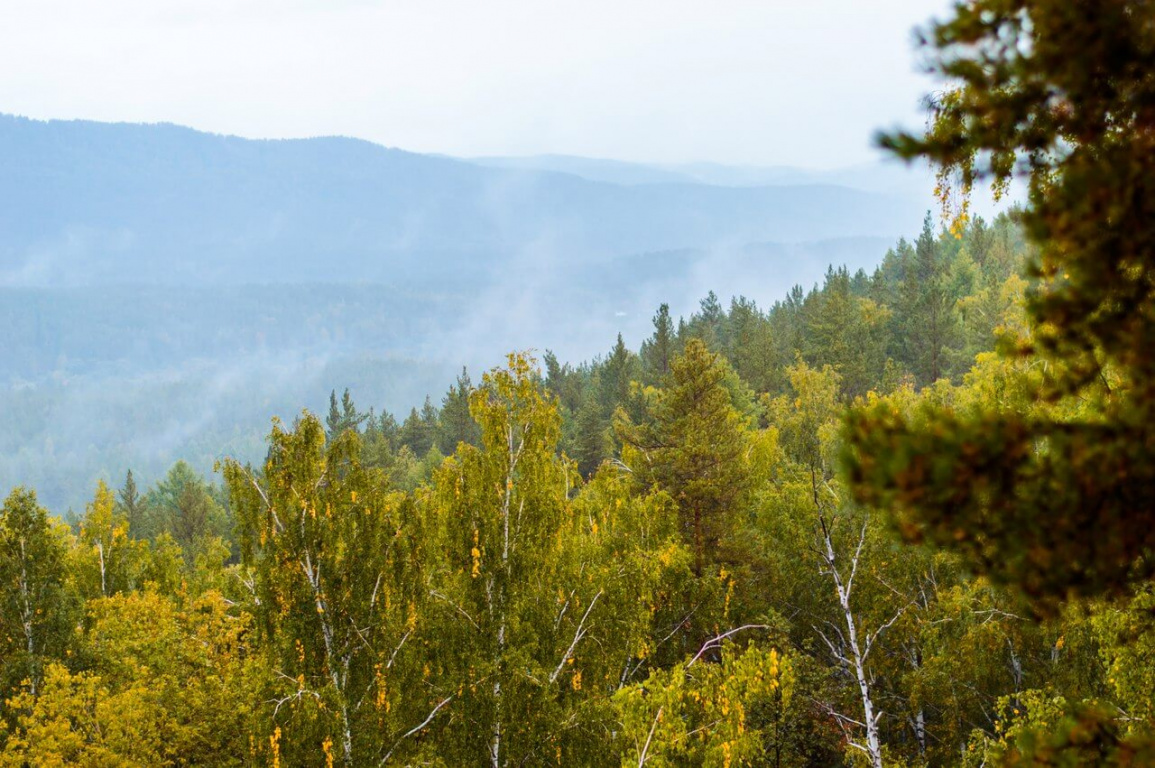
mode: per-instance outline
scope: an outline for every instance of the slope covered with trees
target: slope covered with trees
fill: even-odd
[[[1039,616],[1022,591],[976,574],[965,556],[902,542],[888,515],[861,505],[835,467],[845,444],[840,415],[851,401],[901,417],[929,406],[1046,413],[1055,407],[1036,392],[1039,366],[995,353],[996,339],[1027,339],[1022,266],[1033,254],[1011,216],[990,223],[975,219],[953,233],[927,222],[915,240],[898,242],[873,274],[831,268],[821,288],[794,291],[766,310],[739,296],[725,306],[712,293],[688,319],[657,310],[651,336],[634,352],[619,339],[604,356],[577,366],[517,353],[476,382],[464,371],[444,397],[402,417],[358,408],[349,392],[333,393],[328,414],[274,423],[263,463],[223,462],[220,487],[179,463],[153,488],[99,486],[84,514],[69,523],[55,521],[26,489],[13,490],[0,513],[3,764],[200,765],[853,765],[982,765],[1007,758],[1068,721],[1075,703],[1101,713],[1082,745],[1090,750],[1152,729],[1149,588],[1124,601],[1101,600]]]
[[[118,493],[100,483],[84,514],[67,524],[51,517],[28,488],[15,488],[0,508],[0,765],[37,765],[811,765],[1150,765],[1155,763],[1155,599],[1151,581],[1152,445],[1152,68],[1155,34],[1149,1],[971,0],[930,31],[932,65],[954,86],[939,96],[927,135],[884,138],[900,155],[931,157],[965,194],[944,230],[929,216],[914,242],[899,242],[873,274],[831,268],[821,288],[794,291],[770,308],[710,294],[688,319],[658,308],[651,335],[635,353],[619,338],[606,355],[580,365],[515,353],[475,383],[464,371],[438,405],[431,399],[400,421],[333,392],[325,422],[306,411],[290,425],[275,420],[263,463],[221,462],[221,488],[181,464],[143,494],[130,473]],[[1031,207],[989,225],[968,215],[965,192],[985,174],[999,187],[1018,171],[1030,182]]]

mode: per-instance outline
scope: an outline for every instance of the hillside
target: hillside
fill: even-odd
[[[447,158],[414,154],[348,138],[260,141],[208,134],[175,126],[36,121],[6,116],[0,121],[0,284],[41,286],[123,282],[185,284],[336,281],[432,282],[504,277],[503,267],[530,252],[534,259],[576,259],[597,263],[633,253],[766,241],[788,243],[861,236],[893,238],[917,224],[921,204],[833,185],[734,188],[692,183],[617,185],[549,171],[488,168]]]
[[[80,505],[98,477],[119,478],[130,465],[148,480],[181,456],[205,472],[225,449],[254,458],[272,413],[291,419],[302,407],[323,408],[329,389],[351,387],[359,397],[400,414],[447,387],[462,364],[475,371],[496,364],[509,349],[552,349],[567,360],[596,357],[619,331],[635,343],[646,335],[659,302],[687,314],[708,291],[771,302],[795,284],[814,285],[831,263],[872,270],[899,233],[912,231],[924,204],[834,185],[730,187],[694,182],[691,176],[668,173],[653,184],[612,183],[580,177],[594,161],[573,162],[567,174],[544,168],[494,168],[444,157],[415,154],[348,138],[264,141],[214,135],[176,126],[39,121],[0,115],[0,360],[1,414],[8,425],[0,484],[34,481],[46,501],[58,508]]]

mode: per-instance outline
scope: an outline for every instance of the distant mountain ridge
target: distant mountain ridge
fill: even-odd
[[[35,120],[0,115],[0,285],[49,286],[136,282],[166,284],[379,281],[421,284],[500,280],[511,264],[539,261],[602,263],[636,253],[759,242],[793,243],[852,237],[892,238],[914,229],[926,202],[831,185],[732,187],[682,181],[676,172],[655,175],[660,183],[632,184],[590,180],[574,173],[538,168],[499,168],[438,156],[416,154],[348,138],[256,140],[204,133],[178,126]]]
[[[928,167],[906,165],[898,161],[877,161],[841,168],[819,170],[790,166],[738,166],[707,162],[671,164],[651,164],[553,154],[527,156],[499,156],[466,158],[471,162],[488,167],[569,173],[589,180],[631,185],[673,183],[736,187],[834,185],[867,192],[928,199],[935,183],[933,172]]]
[[[443,392],[464,364],[476,375],[514,349],[552,349],[564,360],[590,359],[620,332],[633,347],[649,333],[654,309],[667,302],[675,315],[690,313],[709,289],[772,304],[794,284],[819,282],[830,263],[871,270],[898,236],[916,231],[928,201],[795,176],[784,186],[718,185],[744,172],[722,166],[660,168],[579,158],[517,161],[509,167],[404,151],[350,138],[255,140],[204,133],[178,126],[32,120],[0,115],[0,400],[0,489],[29,482],[53,509],[81,508],[99,478],[118,483],[130,466],[145,483],[181,457],[206,473],[223,454],[259,461],[272,414],[291,420],[304,406],[324,410],[329,390],[350,387],[359,401],[403,414],[427,395]]]

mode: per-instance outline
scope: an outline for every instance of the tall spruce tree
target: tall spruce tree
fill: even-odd
[[[127,522],[129,535],[135,538],[140,538],[145,521],[146,511],[131,469],[128,469],[124,484],[117,495],[117,503]]]
[[[914,297],[907,319],[907,343],[911,350],[911,365],[917,381],[924,386],[943,377],[946,372],[945,350],[951,325],[949,295],[946,286],[946,271],[943,257],[932,226],[931,213],[925,215],[922,231],[915,243],[913,268],[908,271],[904,295]]]
[[[459,443],[477,445],[480,439],[480,428],[469,412],[469,399],[473,390],[473,386],[467,371],[464,367],[460,374],[443,399],[439,417],[439,424],[437,444],[441,453],[447,455],[453,452]]]
[[[343,391],[339,406],[335,391],[331,390],[329,410],[326,419],[326,428],[329,439],[334,439],[346,430],[358,431],[361,425],[368,418],[368,414],[359,414],[354,403],[348,388]]]
[[[653,484],[669,493],[678,505],[683,536],[694,555],[694,572],[701,577],[709,565],[726,556],[726,546],[735,530],[737,512],[750,480],[744,454],[745,441],[743,420],[733,405],[725,383],[728,375],[725,362],[699,339],[690,339],[681,355],[672,360],[668,387],[661,392],[649,415],[648,423],[636,424],[619,411],[617,434],[630,450],[623,450],[623,460],[646,485]]]
[[[603,412],[607,419],[614,409],[629,402],[631,382],[638,377],[638,361],[636,356],[626,347],[620,332],[611,353],[600,368],[598,380],[599,384],[599,397]]]
[[[423,457],[435,446],[437,440],[438,424],[436,409],[432,405],[431,399],[427,397],[421,411],[413,408],[400,427],[398,434],[398,443],[407,448],[418,458]]]
[[[669,371],[670,362],[675,353],[675,329],[670,314],[668,304],[662,303],[653,318],[654,333],[650,338],[643,342],[640,353],[644,380],[648,384],[654,385],[661,381]]]

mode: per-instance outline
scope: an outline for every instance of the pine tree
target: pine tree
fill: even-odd
[[[728,329],[726,327],[726,314],[715,292],[711,290],[701,302],[699,311],[692,316],[684,331],[679,331],[679,339],[684,342],[688,335],[698,338],[704,342],[710,350],[722,353],[726,353],[730,350]]]
[[[754,302],[744,297],[735,297],[731,303],[728,320],[732,349],[729,360],[738,376],[756,391],[765,392],[773,385],[774,347],[770,324]]]
[[[670,362],[675,353],[675,331],[667,303],[662,303],[653,318],[654,333],[650,338],[643,342],[640,354],[644,379],[647,384],[653,385],[659,383],[669,371]]]
[[[816,294],[810,304],[803,357],[814,366],[836,366],[840,373],[844,394],[849,398],[864,395],[880,378],[885,365],[889,312],[881,308],[870,299],[856,296],[852,289],[852,282],[846,267],[828,270],[823,290]]]
[[[326,419],[327,433],[330,437],[334,437],[342,431],[342,416],[335,390],[331,390],[329,402],[329,411]]]
[[[435,409],[430,413],[432,406],[430,401],[427,397],[421,413],[414,407],[400,427],[398,434],[398,441],[400,445],[406,447],[415,457],[424,457],[434,447],[437,436],[437,426]]]
[[[608,434],[610,423],[605,417],[600,403],[592,395],[586,397],[573,419],[573,434],[569,454],[577,463],[579,473],[584,477],[590,477],[605,460],[611,457],[613,446]]]
[[[625,345],[622,336],[619,332],[615,345],[610,354],[600,368],[598,377],[599,389],[599,398],[604,414],[607,418],[616,408],[629,402],[631,382],[637,379],[638,371],[638,359]]]
[[[964,197],[982,172],[992,178],[997,193],[1021,170],[1029,186],[1030,205],[1019,217],[1037,252],[1030,267],[1036,281],[1027,297],[1032,330],[1017,352],[1040,355],[1047,365],[1036,397],[1068,406],[1024,414],[980,406],[967,414],[929,405],[913,419],[887,412],[885,404],[855,412],[849,420],[851,474],[859,499],[894,512],[906,534],[960,550],[980,569],[1044,599],[1060,601],[1072,594],[1125,593],[1135,578],[1153,573],[1155,540],[1155,312],[1155,192],[1150,171],[1155,150],[1150,104],[1155,102],[1155,81],[1150,76],[1155,37],[1152,3],[1105,0],[1084,3],[972,0],[956,5],[952,17],[933,26],[926,37],[936,75],[949,83],[933,104],[932,121],[925,134],[884,136],[882,143],[905,158],[926,158],[939,166],[948,203],[952,178]],[[968,214],[964,203],[955,216],[956,227]]]
[[[439,413],[437,409],[433,404],[431,397],[427,395],[423,404],[420,416],[422,427],[429,441],[429,448],[434,447],[437,438],[437,434],[439,427]]]
[[[922,231],[915,245],[915,260],[911,284],[915,287],[917,294],[909,328],[910,335],[908,342],[913,349],[913,369],[920,384],[931,384],[945,374],[944,354],[950,322],[948,296],[945,284],[946,272],[937,240],[931,226],[931,216],[929,212],[925,216]]]
[[[361,425],[368,418],[368,414],[359,414],[352,399],[349,389],[345,388],[339,406],[336,395],[335,390],[331,390],[329,410],[326,420],[326,428],[329,439],[333,439],[347,430],[359,431]]]
[[[452,453],[460,442],[477,446],[480,438],[480,429],[469,413],[469,399],[474,387],[467,372],[464,368],[443,399],[439,419],[439,426],[437,444],[441,453],[447,455]]]
[[[145,501],[149,513],[147,529],[148,538],[154,539],[163,534],[171,535],[190,561],[195,557],[195,549],[204,536],[231,537],[231,526],[226,511],[213,496],[214,491],[196,471],[186,462],[179,460],[146,496]]]
[[[632,451],[623,451],[623,459],[646,485],[653,483],[670,494],[678,505],[683,536],[694,555],[694,572],[701,577],[708,565],[726,556],[725,548],[735,530],[737,513],[750,479],[744,457],[745,440],[743,422],[725,386],[727,373],[724,362],[698,339],[690,339],[682,354],[672,362],[669,383],[651,410],[651,423],[636,425],[621,413],[616,424],[619,437]]]
[[[128,527],[128,534],[134,538],[141,538],[146,512],[131,469],[126,472],[125,482],[118,494],[117,503],[125,517]]]

